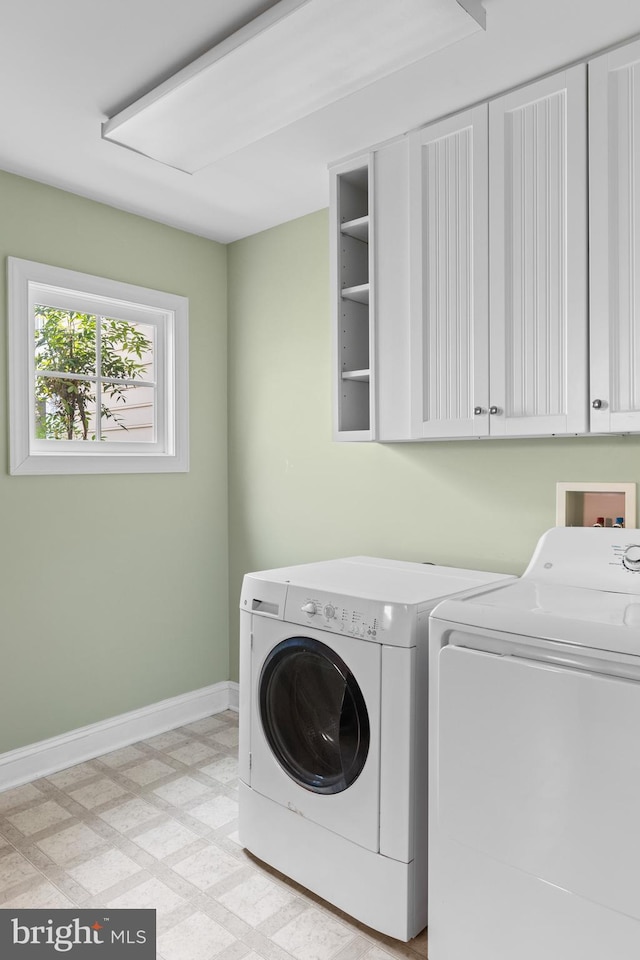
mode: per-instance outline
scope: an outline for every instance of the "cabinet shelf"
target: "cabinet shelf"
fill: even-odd
[[[368,305],[369,303],[369,283],[365,283],[357,285],[343,288],[341,292],[342,298]]]
[[[349,236],[364,242],[368,242],[369,228],[369,216],[367,215],[342,223],[341,226],[341,233]]]
[[[361,369],[363,370],[343,371],[341,374],[341,379],[343,380],[363,382],[369,382],[370,376],[370,369]]]

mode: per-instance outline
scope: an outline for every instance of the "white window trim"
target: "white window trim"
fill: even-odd
[[[9,408],[10,438],[10,474],[15,475],[185,472],[189,470],[188,416],[188,298],[22,259],[8,257]],[[45,286],[71,292],[69,307],[84,312],[104,312],[104,300],[117,301],[120,305],[111,313],[144,323],[154,322],[164,328],[164,347],[158,351],[156,378],[162,385],[157,394],[158,443],[140,443],[109,441],[109,445],[88,443],[81,448],[85,441],[35,440],[33,404],[35,375],[33,301],[41,302],[34,290]],[[62,300],[56,305],[65,306],[63,293]]]

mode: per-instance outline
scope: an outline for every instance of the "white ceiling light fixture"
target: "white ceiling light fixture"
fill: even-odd
[[[102,125],[102,137],[191,174],[400,69],[485,27],[485,11],[480,0],[283,0]]]

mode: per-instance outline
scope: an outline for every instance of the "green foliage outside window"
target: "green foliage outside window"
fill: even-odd
[[[120,319],[102,318],[100,322],[100,370],[97,370],[98,354],[96,338],[97,316],[37,304],[35,308],[36,420],[37,439],[96,439],[95,434],[89,435],[90,425],[96,411],[96,376],[101,378],[101,397],[125,405],[127,384],[116,381],[141,379],[147,367],[146,359],[153,344],[135,324]],[[126,426],[115,410],[101,403],[101,416],[109,419],[126,431]],[[68,374],[95,379],[76,379],[55,374]]]

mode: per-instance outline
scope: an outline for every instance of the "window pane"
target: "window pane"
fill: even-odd
[[[40,304],[35,306],[35,363],[37,369],[57,371],[91,376],[96,374],[96,316],[80,313]]]
[[[104,318],[101,323],[101,347],[102,357],[101,372],[104,377],[151,381],[155,379],[154,364],[155,327],[148,324],[140,324],[112,318]]]
[[[81,381],[58,377],[37,376],[35,382],[35,439],[67,440],[71,439],[88,440],[94,439],[93,412],[95,408],[96,384],[92,381]]]
[[[101,433],[102,439],[123,442],[155,442],[155,421],[154,408],[155,388],[147,385],[135,386],[123,386],[113,382],[103,382]]]

